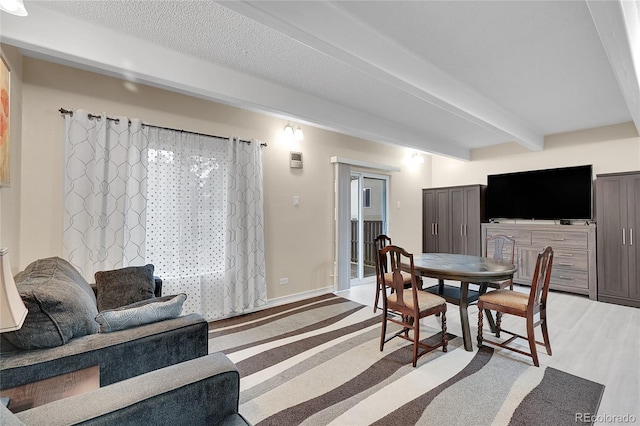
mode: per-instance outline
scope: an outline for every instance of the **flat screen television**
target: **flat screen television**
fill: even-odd
[[[593,190],[592,165],[580,166],[500,174],[488,175],[486,200],[487,208],[487,218],[492,219],[533,219],[538,220],[583,219],[592,220]]]

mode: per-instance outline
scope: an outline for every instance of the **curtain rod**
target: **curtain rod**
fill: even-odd
[[[201,136],[212,137],[230,140],[230,138],[221,136],[207,134],[179,129],[172,128],[161,126],[144,123],[142,123],[143,126],[174,131],[190,134]],[[64,108],[60,108],[58,111],[63,115],[69,114],[69,115],[73,116],[73,111]],[[88,113],[88,117],[91,119],[96,118],[101,118],[101,116]],[[120,120],[117,118],[107,117],[106,116],[107,120],[115,121],[117,124]],[[251,141],[247,140],[238,139],[239,141],[244,143],[251,144]],[[266,147],[268,143],[261,143],[261,146]],[[129,119],[129,126],[131,122]]]

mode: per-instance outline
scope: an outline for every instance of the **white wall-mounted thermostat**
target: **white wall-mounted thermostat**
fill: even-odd
[[[294,151],[290,152],[290,168],[303,168],[303,163],[302,152],[292,152]]]

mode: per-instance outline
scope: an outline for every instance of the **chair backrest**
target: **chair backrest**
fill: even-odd
[[[386,254],[381,258],[380,250],[392,244],[391,238],[384,234],[380,234],[374,239],[374,243],[376,256],[375,258],[376,262],[376,274],[379,266],[381,267],[384,273],[388,272],[388,262]]]
[[[485,239],[484,256],[493,258],[495,260],[503,262],[507,261],[512,264],[514,263],[515,255],[515,247],[516,243],[514,239],[505,235],[496,235],[490,236]],[[491,242],[493,242],[493,252],[490,254],[488,249]],[[504,257],[505,250],[505,246],[508,257]]]
[[[396,294],[394,303],[390,303],[387,298],[387,293],[383,291],[385,307],[400,312],[411,313],[418,310],[418,304],[413,304],[413,308],[408,307],[405,302],[405,292],[412,292],[413,300],[418,300],[415,269],[413,254],[406,252],[403,248],[393,245],[389,245],[380,250],[380,258],[389,256],[392,280],[385,280],[383,271],[379,271],[380,275],[379,278],[384,286],[392,288],[392,294]],[[401,264],[409,265],[409,272],[411,275],[411,289],[405,289],[405,279],[401,272],[402,269]]]
[[[530,308],[542,304],[546,304],[547,295],[548,293],[554,253],[551,247],[547,246],[542,252],[538,254],[530,292],[529,301],[528,303]]]

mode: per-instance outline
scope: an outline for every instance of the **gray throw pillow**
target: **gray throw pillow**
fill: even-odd
[[[71,264],[65,260],[57,257],[36,260],[15,276],[14,281],[28,312],[23,325],[19,330],[3,334],[12,344],[21,349],[34,349],[54,347],[63,345],[73,338],[98,332],[98,325],[95,321],[95,317],[98,312],[93,292],[87,282]]]
[[[95,278],[97,290],[97,305],[98,311],[113,309],[131,304],[143,300],[154,298],[155,282],[153,274],[155,267],[151,264],[135,267],[128,267],[120,269],[107,271],[100,271],[95,273]]]
[[[121,330],[172,318],[178,317],[182,311],[182,306],[186,298],[186,294],[180,293],[181,294],[145,300],[115,309],[102,311],[94,318],[99,325],[99,333],[106,333]]]

